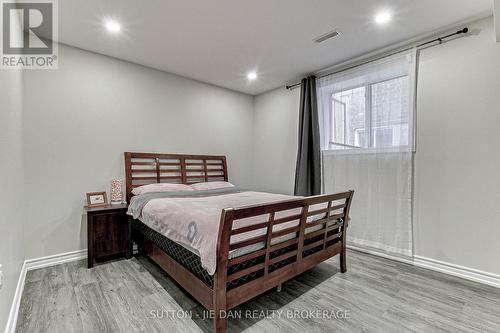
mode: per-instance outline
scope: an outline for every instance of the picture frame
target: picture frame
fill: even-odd
[[[91,192],[86,194],[87,200],[87,207],[91,208],[98,207],[106,206],[108,205],[107,194],[104,190],[103,192]]]

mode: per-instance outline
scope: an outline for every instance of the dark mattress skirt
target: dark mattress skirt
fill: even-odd
[[[154,230],[139,220],[133,220],[133,232],[146,238],[161,249],[168,255],[195,275],[207,285],[212,288],[213,286],[213,276],[208,273],[202,266],[200,257],[196,254]],[[264,275],[264,268],[236,279],[227,283],[227,289],[229,290],[236,287],[258,278]],[[265,260],[265,254],[238,264],[234,265],[228,267],[228,275],[266,261]],[[269,266],[269,273],[296,261],[296,257],[294,256],[275,263]],[[283,254],[297,249],[297,243],[275,251],[270,253],[270,259],[274,258]],[[324,246],[320,245],[303,252],[303,258],[321,250]],[[322,235],[305,240],[304,244],[306,245],[322,239]]]

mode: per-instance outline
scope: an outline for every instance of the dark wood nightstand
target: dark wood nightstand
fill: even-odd
[[[126,214],[128,206],[125,204],[118,205],[110,205],[92,208],[84,207],[87,214],[88,248],[88,268],[92,268],[96,262],[102,262],[108,259],[123,257],[132,258],[131,233],[131,219]]]

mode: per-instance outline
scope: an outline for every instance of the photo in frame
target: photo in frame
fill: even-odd
[[[88,193],[86,194],[87,198],[87,206],[90,208],[104,206],[108,205],[107,195],[105,191],[103,192],[94,192]]]

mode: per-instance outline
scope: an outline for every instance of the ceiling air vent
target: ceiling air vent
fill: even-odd
[[[313,42],[319,43],[323,42],[329,39],[336,37],[340,35],[340,33],[338,30],[334,30],[330,32],[329,32],[318,37],[312,40],[315,41]]]

